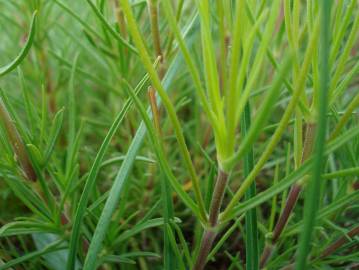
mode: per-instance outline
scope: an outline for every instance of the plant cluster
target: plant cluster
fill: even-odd
[[[359,265],[358,220],[359,184],[359,76],[359,5],[357,0],[274,0],[270,1],[248,0],[80,0],[0,0],[1,45],[0,74],[0,269],[88,269],[248,269],[357,269]]]

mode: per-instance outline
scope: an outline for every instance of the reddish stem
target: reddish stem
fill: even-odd
[[[275,227],[272,240],[275,243],[277,241],[281,234],[284,228],[288,221],[290,215],[298,199],[300,193],[302,189],[302,186],[298,184],[294,184],[291,189],[285,206],[281,215]]]
[[[341,237],[327,248],[325,249],[319,257],[319,258],[323,258],[329,256],[342,246],[349,241],[348,237],[352,238],[353,237],[359,234],[359,225],[358,225],[348,232],[346,236],[343,236]]]

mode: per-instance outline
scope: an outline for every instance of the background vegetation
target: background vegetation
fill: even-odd
[[[257,269],[359,269],[358,185],[359,171],[359,98],[358,55],[359,5],[357,0],[273,0],[269,1],[191,0],[0,0],[0,227],[0,269]]]

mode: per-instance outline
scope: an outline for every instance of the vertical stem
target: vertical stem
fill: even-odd
[[[148,94],[150,102],[150,104],[152,112],[155,129],[156,129],[161,136],[162,132],[160,126],[160,120],[159,122],[160,116],[159,111],[156,100],[156,94],[155,90],[151,85],[148,90]]]
[[[206,264],[206,261],[210,250],[213,244],[216,234],[214,231],[208,230],[204,232],[202,239],[200,248],[196,261],[194,265],[193,270],[202,270]]]
[[[215,230],[218,223],[218,218],[222,202],[224,195],[224,193],[228,178],[228,174],[220,169],[219,170],[214,190],[213,196],[211,202],[209,216],[209,222],[210,228],[205,230],[203,234],[198,255],[195,263],[193,269],[196,270],[200,270],[204,268],[206,261],[214,240],[216,236],[216,232]]]
[[[288,221],[290,215],[297,201],[302,188],[300,184],[294,184],[291,189],[288,197],[286,203],[285,207],[276,225],[273,233],[273,237],[272,239],[273,243],[276,243]]]
[[[117,22],[118,25],[122,36],[125,38],[123,39],[127,39],[127,34],[125,21],[123,12],[121,8],[118,0],[114,0],[115,10],[115,14]],[[126,47],[125,48],[126,50]]]
[[[172,45],[175,37],[172,33],[168,34],[170,35],[166,51],[164,54],[167,59],[170,55],[172,50]],[[178,22],[182,14],[182,12],[184,4],[184,0],[179,0],[179,2],[177,6],[176,18],[176,22]]]
[[[316,123],[310,122],[306,124],[306,129],[305,134],[304,145],[302,154],[301,163],[302,164],[309,158],[312,153],[313,150],[314,140],[316,129],[317,126]]]
[[[209,217],[209,221],[211,226],[214,227],[217,225],[219,213],[223,198],[226,185],[227,184],[228,174],[223,171],[220,168],[218,175],[211,203]]]
[[[165,73],[164,60],[164,56],[161,47],[161,43],[159,27],[158,20],[158,1],[156,0],[149,0],[148,3],[149,11],[150,15],[151,29],[152,36],[154,48],[156,58],[160,56],[160,60],[158,73],[160,78],[162,79]]]
[[[44,78],[43,78],[46,83],[46,92],[49,98],[48,108],[53,115],[57,110],[56,106],[56,102],[55,89],[53,85],[52,80],[51,72],[48,61],[47,56],[44,50],[41,49],[39,52],[39,58],[42,68],[44,72]],[[46,47],[43,44],[42,47]]]
[[[274,249],[273,245],[270,243],[266,243],[266,244],[260,258],[260,269],[264,268],[265,266],[272,254]]]
[[[303,182],[298,182],[293,185],[290,191],[284,208],[276,224],[271,240],[266,245],[262,253],[260,261],[260,267],[263,268],[266,264],[268,260],[269,260],[277,242],[283,231],[295,206],[299,196],[302,190],[302,186]],[[306,124],[306,129],[305,133],[303,150],[301,158],[301,165],[309,158],[312,153],[314,142],[314,137],[316,129],[316,123],[310,122]]]
[[[149,0],[148,2],[149,12],[150,14],[151,28],[153,43],[155,51],[156,57],[160,56],[162,59],[162,54],[160,38],[158,20],[158,5],[157,0]]]

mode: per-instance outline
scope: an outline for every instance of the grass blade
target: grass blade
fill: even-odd
[[[0,266],[0,270],[5,270],[24,262],[30,260],[34,259],[43,255],[46,254],[59,250],[63,250],[65,248],[58,246],[61,244],[62,240],[57,240],[59,241],[54,242],[47,246],[42,249],[29,253],[23,256],[19,257],[4,264]]]
[[[35,33],[35,27],[36,23],[37,11],[35,11],[32,16],[32,20],[31,21],[29,34],[24,46],[20,52],[12,62],[2,67],[0,67],[0,77],[10,72],[18,66],[24,59],[27,55],[32,45],[34,39]]]
[[[69,270],[73,269],[74,265],[80,237],[81,231],[81,225],[86,209],[90,194],[93,189],[101,164],[109,145],[111,140],[121,124],[125,116],[133,103],[129,98],[114,121],[109,130],[97,154],[92,166],[79,202],[76,212],[76,214],[72,231],[69,249],[69,259],[67,265],[67,269]],[[136,88],[136,94],[142,89],[148,78],[148,76],[145,76]]]
[[[114,30],[101,13],[97,8],[94,3],[90,0],[86,0],[94,12],[101,22],[105,27],[118,42],[125,46],[131,51],[134,53],[137,53],[137,50],[122,37],[118,32]]]
[[[246,212],[245,220],[246,240],[245,238],[246,252],[246,268],[255,270],[259,269],[258,239],[257,222],[257,212],[255,208],[254,208]],[[241,124],[243,135],[246,136],[250,126],[251,118],[250,105],[248,101],[243,113]],[[247,176],[253,168],[254,164],[253,149],[249,149],[248,153],[244,156],[244,176]],[[246,192],[245,196],[245,200],[248,200],[255,196],[256,192],[256,183],[252,183],[250,187]]]
[[[94,254],[97,254],[100,249],[107,229],[112,215],[116,207],[122,191],[123,185],[129,174],[132,168],[134,162],[136,158],[138,152],[141,146],[147,131],[145,124],[142,122],[137,130],[136,134],[131,143],[127,152],[124,160],[119,170],[113,185],[111,188],[110,193],[105,206],[102,212],[100,219],[98,223],[91,243],[93,246]],[[180,67],[183,60],[181,57],[177,57],[173,62],[167,72],[164,78],[163,83],[164,88],[167,89],[169,86],[176,72]],[[188,27],[186,33],[188,33],[188,30],[192,28],[193,24],[191,23]],[[187,43],[192,43],[194,39],[189,38]],[[150,109],[147,110],[148,114],[150,115]],[[95,260],[97,258],[91,258]]]
[[[182,128],[175,110],[174,106],[171,101],[164,88],[157,73],[152,64],[145,45],[142,38],[140,33],[130,5],[128,0],[121,0],[121,3],[128,22],[129,29],[135,44],[138,49],[141,59],[151,79],[153,86],[156,90],[161,98],[163,104],[166,109],[174,129],[175,133],[181,152],[186,167],[189,172],[191,179],[195,196],[200,210],[202,219],[206,220],[206,213],[204,203],[199,184],[199,180],[197,175],[188,149],[186,143],[183,133]]]
[[[327,125],[327,116],[326,118],[329,90],[330,74],[329,59],[330,47],[329,49],[330,37],[330,23],[331,1],[321,1],[321,29],[320,42],[321,46],[320,55],[321,62],[320,73],[320,87],[318,95],[318,126],[316,134],[314,155],[313,170],[305,198],[304,213],[304,226],[299,239],[298,256],[296,260],[295,269],[298,270],[302,270],[307,269],[307,259],[311,246],[311,238],[315,224],[315,218],[319,205],[321,176],[324,165],[325,141]]]

